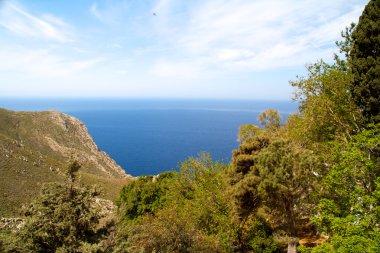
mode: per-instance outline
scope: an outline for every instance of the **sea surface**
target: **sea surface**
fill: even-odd
[[[259,101],[237,100],[195,100],[153,99],[22,99],[0,98],[0,108],[28,111],[59,110],[76,117],[84,122],[99,148],[107,153],[129,174],[135,176],[151,174],[157,174],[163,171],[178,169],[180,162],[190,157],[196,157],[201,151],[209,152],[215,160],[227,162],[231,160],[232,150],[238,147],[237,135],[240,124],[257,124],[256,117],[264,110],[269,108],[278,109],[283,119],[297,110],[297,104],[290,101]]]

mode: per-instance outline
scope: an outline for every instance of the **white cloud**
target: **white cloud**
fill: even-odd
[[[246,50],[236,49],[223,48],[218,50],[217,50],[216,54],[217,58],[218,59],[222,61],[231,61],[243,59],[246,59],[254,57],[256,55],[252,50],[244,49]]]
[[[106,23],[113,22],[112,17],[113,16],[109,17],[110,16],[106,15],[100,11],[99,11],[97,3],[93,3],[90,8],[90,13],[95,17],[102,22]],[[111,19],[111,20],[108,19],[112,18]]]
[[[60,42],[68,42],[73,41],[73,33],[71,27],[61,19],[52,15],[44,15],[40,16],[34,15],[30,13],[22,7],[8,1],[5,2],[0,11],[0,26],[2,26],[11,32],[18,35],[26,37],[31,37],[50,40]]]
[[[151,72],[154,76],[165,78],[184,79],[193,79],[198,78],[202,70],[200,68],[200,64],[198,64],[194,62],[181,62],[175,61],[177,62],[167,60],[165,59],[161,59],[156,62],[153,65]]]
[[[88,95],[145,96],[193,96],[246,97],[268,95],[278,92],[278,98],[292,92],[286,83],[303,69],[304,64],[313,62],[321,58],[328,59],[336,49],[334,44],[344,27],[357,20],[367,0],[335,0],[331,1],[309,0],[302,1],[290,0],[208,0],[180,1],[168,0],[146,1],[94,0],[90,4],[74,1],[67,1],[67,9],[58,11],[64,16],[48,15],[57,11],[54,6],[41,3],[30,4],[27,0],[13,1],[5,1],[0,9],[0,26],[7,29],[0,29],[1,37],[0,58],[5,60],[0,62],[1,84],[12,83],[7,89],[10,95],[13,88],[22,87],[19,91],[61,95],[71,93]],[[45,13],[35,13],[30,5],[44,8]],[[70,9],[78,6],[75,16],[82,11],[82,17],[74,16]],[[75,27],[64,21],[69,19]],[[4,90],[5,85],[0,85],[0,89]],[[205,94],[199,95],[200,89]],[[35,89],[27,86],[40,87]]]
[[[316,61],[321,58],[328,57],[336,50],[334,42],[340,38],[340,31],[357,19],[365,5],[356,1],[345,1],[341,0],[331,1],[310,0],[301,2],[292,0],[277,1],[273,0],[263,1],[249,1],[239,0],[235,1],[217,0],[201,1],[186,12],[189,17],[185,23],[177,23],[178,15],[169,15],[175,8],[174,2],[169,0],[161,0],[155,8],[166,14],[163,21],[157,23],[156,31],[171,46],[178,57],[169,65],[173,65],[182,58],[191,58],[193,62],[200,58],[208,58],[202,62],[208,65],[200,67],[203,69],[221,67],[227,70],[258,71],[297,66]],[[174,23],[179,25],[176,30],[170,29]],[[169,37],[167,31],[171,32]]]
[[[128,6],[125,1],[119,1],[115,2],[109,1],[110,2],[106,2],[105,6],[99,6],[97,2],[95,2],[90,6],[89,11],[94,17],[104,24],[113,25],[120,23],[120,22],[122,18],[125,13],[125,11]]]
[[[30,50],[29,48],[17,47],[0,48],[0,59],[7,59],[7,61],[0,61],[0,71],[4,71],[10,73],[18,73],[32,77],[45,79],[54,78],[69,78],[81,72],[94,66],[103,61],[101,58],[89,59],[82,59],[76,60],[72,59],[68,59],[62,56],[57,55],[46,49],[38,49]]]

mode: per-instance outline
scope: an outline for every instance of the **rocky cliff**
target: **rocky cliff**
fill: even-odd
[[[85,125],[78,119],[63,113],[55,111],[49,111],[46,115],[53,125],[54,124],[61,128],[54,133],[48,133],[39,138],[40,142],[50,147],[53,151],[66,158],[72,156],[82,164],[86,164],[95,173],[109,177],[123,178],[128,176],[120,166],[104,152],[99,149],[89,134]],[[69,137],[73,139],[72,143],[66,141],[68,140],[56,139],[57,134]]]
[[[64,181],[63,175],[69,160],[74,159],[78,160],[82,166],[79,172],[80,182],[89,185],[98,184],[104,188],[104,197],[112,200],[116,197],[120,189],[131,177],[106,154],[98,148],[89,134],[85,125],[79,120],[66,114],[56,111],[34,112],[16,112],[0,108],[0,216],[17,213],[22,204],[27,203],[39,190],[43,182]]]

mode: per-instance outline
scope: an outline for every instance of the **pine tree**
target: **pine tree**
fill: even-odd
[[[380,0],[371,0],[365,8],[359,20],[359,22],[355,30],[352,34],[352,46],[349,59],[349,63],[352,75],[351,92],[355,102],[363,111],[364,116],[368,122],[376,123],[380,122]]]

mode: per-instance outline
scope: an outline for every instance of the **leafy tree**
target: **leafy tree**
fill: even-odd
[[[359,20],[359,22],[352,34],[351,50],[349,56],[349,60],[350,70],[352,74],[351,90],[352,96],[356,104],[363,110],[363,114],[367,122],[380,123],[380,0],[371,0],[366,6]]]
[[[215,237],[221,248],[228,249],[231,243],[234,239],[234,225],[231,221],[231,199],[226,190],[227,186],[226,173],[227,166],[219,162],[213,162],[209,153],[201,153],[199,157],[195,158],[190,158],[183,162],[181,166],[180,171],[176,179],[176,183],[173,185],[172,192],[181,194],[178,197],[175,193],[173,203],[180,206],[189,219],[195,224],[196,228],[203,232],[208,236]]]
[[[250,124],[244,124],[246,125],[241,125],[239,128],[238,137],[238,141],[242,143],[243,142],[245,142],[248,138],[252,138],[260,132],[260,128],[257,126]]]
[[[330,248],[332,249],[324,252],[379,252],[380,248],[380,228],[378,222],[380,219],[380,131],[380,125],[369,125],[367,130],[363,131],[357,135],[347,144],[337,143],[335,150],[335,159],[334,164],[323,181],[323,197],[319,203],[318,215],[314,219],[321,230],[332,236],[331,241],[327,244],[319,247],[312,252],[323,252],[319,250]]]
[[[116,252],[171,252],[185,253],[202,252],[221,252],[217,241],[211,237],[207,236],[203,231],[196,227],[193,221],[187,217],[186,213],[176,206],[172,206],[158,211],[155,216],[149,215],[144,216],[141,222],[130,227],[128,239],[125,245],[116,249]]]
[[[280,244],[274,240],[273,230],[265,220],[264,218],[256,215],[257,216],[253,216],[252,222],[249,226],[249,231],[247,232],[248,238],[246,238],[254,253],[273,253],[282,252],[282,248]]]
[[[69,166],[67,171],[69,184],[50,183],[43,186],[40,195],[35,198],[25,211],[26,221],[25,225],[20,232],[20,236],[26,243],[30,251],[35,252],[84,252],[83,247],[86,247],[97,242],[97,226],[101,216],[94,204],[94,197],[98,195],[98,190],[85,188],[74,185],[75,177],[74,172],[78,170],[80,166],[77,162],[73,162]]]
[[[161,184],[160,189],[167,189],[161,195],[165,200],[165,204],[151,211],[143,212],[131,223],[127,227],[122,223],[123,229],[119,235],[118,243],[114,249],[118,252],[138,252],[142,250],[149,252],[200,252],[228,252],[234,235],[234,230],[230,215],[229,197],[225,190],[227,186],[224,173],[226,165],[217,162],[213,162],[210,155],[203,152],[198,158],[190,158],[183,162],[178,173],[172,174],[172,179],[159,181],[161,174],[154,183],[156,188]],[[152,179],[147,182],[132,184],[128,190],[121,195],[128,193],[132,195],[142,195],[152,196],[152,194],[145,194],[146,191],[141,191],[140,187],[145,188],[152,183]],[[161,203],[136,201],[136,205],[148,206],[147,203]],[[158,200],[162,198],[154,198]]]
[[[258,116],[258,122],[264,126],[264,127],[276,129],[280,127],[281,119],[281,118],[277,110],[271,109],[267,109]]]
[[[296,88],[295,97],[294,99],[300,103],[299,111],[299,115],[290,117],[287,121],[290,138],[297,140],[313,142],[324,142],[335,139],[339,139],[348,141],[353,133],[357,132],[361,123],[360,110],[354,103],[349,91],[350,87],[350,74],[338,68],[337,65],[328,65],[323,61],[307,66],[308,72],[308,76],[298,78],[298,80],[290,82],[292,86]]]
[[[225,186],[224,181],[223,174],[226,168],[225,164],[218,162],[213,162],[210,153],[203,152],[197,157],[191,157],[181,163],[180,170],[174,181],[172,185],[171,192],[175,195],[171,197],[173,202],[182,202],[196,198],[198,193],[206,193],[205,191],[213,192],[213,191],[217,190],[212,188],[218,185],[223,188]]]
[[[164,207],[166,200],[166,195],[169,189],[170,183],[175,174],[174,172],[164,172],[156,177],[150,176],[142,176],[126,185],[121,191],[117,204],[121,213],[123,219],[129,221],[134,221],[143,215],[148,213],[152,213],[151,214]]]

